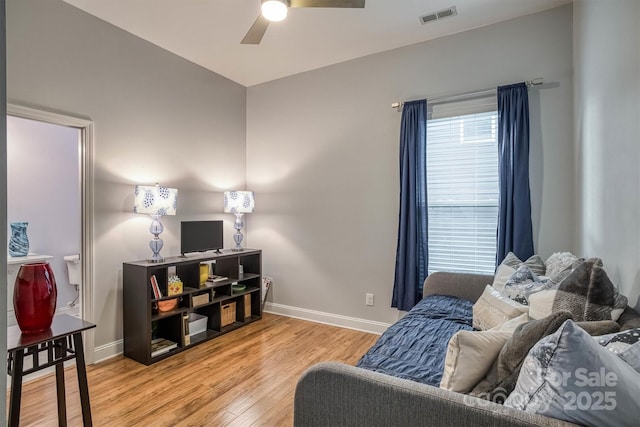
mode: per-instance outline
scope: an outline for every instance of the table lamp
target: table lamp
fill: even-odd
[[[160,217],[166,215],[176,215],[177,205],[177,196],[178,190],[173,188],[163,187],[157,184],[155,186],[135,185],[135,200],[134,213],[149,214],[152,218],[152,222],[150,226],[150,232],[155,236],[149,241],[149,246],[153,253],[152,257],[146,260],[150,262],[163,262],[164,258],[159,254],[163,246],[163,241],[158,237],[164,229],[160,221]]]
[[[253,213],[255,206],[254,193],[250,191],[224,191],[224,213],[233,213],[236,218],[234,224],[236,231],[234,235],[234,240],[236,245],[231,251],[242,251],[241,243],[243,239],[243,235],[241,231],[244,225],[242,219],[244,213]]]

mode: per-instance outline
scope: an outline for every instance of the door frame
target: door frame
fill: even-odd
[[[93,225],[94,199],[93,195],[94,181],[94,122],[89,119],[15,104],[7,103],[7,115],[74,128],[80,130],[80,183],[81,205],[81,253],[82,279],[81,302],[81,315],[84,320],[94,323],[94,307],[93,298],[94,276]],[[95,356],[94,329],[85,331],[84,348],[86,363],[93,364]]]

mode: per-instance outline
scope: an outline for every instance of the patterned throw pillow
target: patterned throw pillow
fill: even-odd
[[[518,268],[505,284],[503,292],[512,299],[520,304],[527,305],[529,304],[528,300],[530,295],[543,290],[549,289],[555,286],[553,282],[547,278],[542,276],[537,276],[527,265],[523,264]]]
[[[483,293],[473,306],[473,328],[480,330],[488,330],[504,323],[505,322],[528,312],[528,307],[514,301],[495,289],[491,285],[487,285]]]
[[[525,265],[529,267],[536,275],[545,275],[546,271],[546,267],[544,262],[539,255],[533,255],[525,261],[521,261],[516,255],[511,252],[509,252],[502,262],[501,264],[507,265],[517,270],[521,265]]]
[[[638,396],[640,396],[640,374],[616,356],[602,347],[571,320],[567,320],[556,332],[538,341],[525,358],[514,390],[503,404],[509,407],[555,418],[586,426],[625,426],[638,425]]]
[[[628,330],[622,332],[594,337],[598,343],[611,352],[615,354],[630,365],[637,371],[640,372],[640,328]]]
[[[580,262],[585,260],[576,256],[569,252],[556,252],[551,255],[545,262],[546,268],[546,276],[552,277],[562,273],[567,270],[569,271],[577,266]]]

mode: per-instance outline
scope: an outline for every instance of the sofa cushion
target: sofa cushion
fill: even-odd
[[[640,372],[640,328],[604,335],[596,337],[595,338],[599,344],[632,366],[635,370]]]
[[[544,262],[539,255],[533,255],[526,260],[522,262],[516,255],[511,252],[509,252],[501,264],[505,264],[510,266],[516,269],[522,265],[528,266],[535,274],[540,275],[546,275],[546,267]]]
[[[493,363],[506,342],[510,338],[517,326],[528,321],[528,316],[526,313],[488,331],[460,331],[453,335],[448,345],[442,379],[440,384],[440,388],[467,394],[484,376]]]
[[[543,260],[537,255],[532,256],[523,262],[517,256],[510,251],[497,268],[492,285],[497,290],[502,291],[506,282],[511,276],[520,266],[525,265],[531,269],[536,275],[545,275],[546,268]]]
[[[543,319],[530,321],[518,327],[510,338],[505,344],[498,356],[485,376],[473,389],[470,394],[474,396],[501,404],[514,388],[523,362],[529,351],[540,339],[555,332],[571,315],[567,312],[558,312]]]
[[[517,302],[493,288],[491,285],[487,285],[484,292],[473,306],[473,328],[481,330],[487,330],[496,327],[509,320],[519,316],[524,313],[528,312],[528,307]]]
[[[640,406],[638,399],[640,395],[640,374],[614,354],[599,346],[596,341],[572,321],[568,320],[553,334],[539,341],[530,352],[524,363],[515,389],[504,403],[506,406],[555,418],[587,426],[603,426],[607,425],[626,426],[637,425]]]
[[[569,252],[556,252],[551,255],[545,262],[546,270],[546,276],[551,277],[556,276],[569,269],[570,270],[576,267],[582,260],[576,256]]]
[[[599,258],[590,258],[579,265],[565,278],[561,281],[555,289],[541,291],[529,296],[530,317],[537,319],[545,317],[550,314],[559,311],[569,311],[574,321],[611,320],[617,320],[624,310],[627,304],[627,298],[619,294],[603,269],[602,262]]]
[[[511,335],[507,332],[493,331],[458,331],[451,339],[448,346],[440,388],[463,393],[467,393],[482,379],[504,345]]]
[[[427,384],[438,387],[441,381],[448,342],[455,333],[461,330],[472,330],[472,302],[450,296],[432,295],[422,300],[403,317],[387,329],[376,342],[358,362],[357,366],[363,368]]]
[[[527,305],[529,304],[528,300],[531,294],[556,287],[556,283],[545,276],[537,276],[527,265],[521,265],[507,281],[505,284],[503,292],[512,299],[520,304]]]

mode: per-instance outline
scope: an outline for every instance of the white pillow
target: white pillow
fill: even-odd
[[[508,265],[504,264],[500,264],[497,269],[494,276],[494,280],[492,284],[493,288],[497,290],[502,291],[506,283],[511,276],[515,273],[516,269]]]
[[[508,332],[512,334],[519,325],[526,323],[530,320],[528,313],[524,313],[519,316],[507,321],[502,324],[489,330],[491,331]]]
[[[462,393],[468,393],[485,375],[497,357],[504,345],[511,336],[511,332],[491,331],[466,331],[462,330],[453,335],[449,342],[445,362],[440,388]]]
[[[491,285],[487,285],[483,293],[473,307],[473,328],[481,330],[487,330],[500,325],[507,321],[519,316],[524,313],[527,313],[529,308],[512,300],[498,291],[494,289]]]
[[[553,289],[541,291],[528,296],[529,303],[529,317],[532,319],[541,319],[551,314],[552,314],[554,301],[558,290]]]

